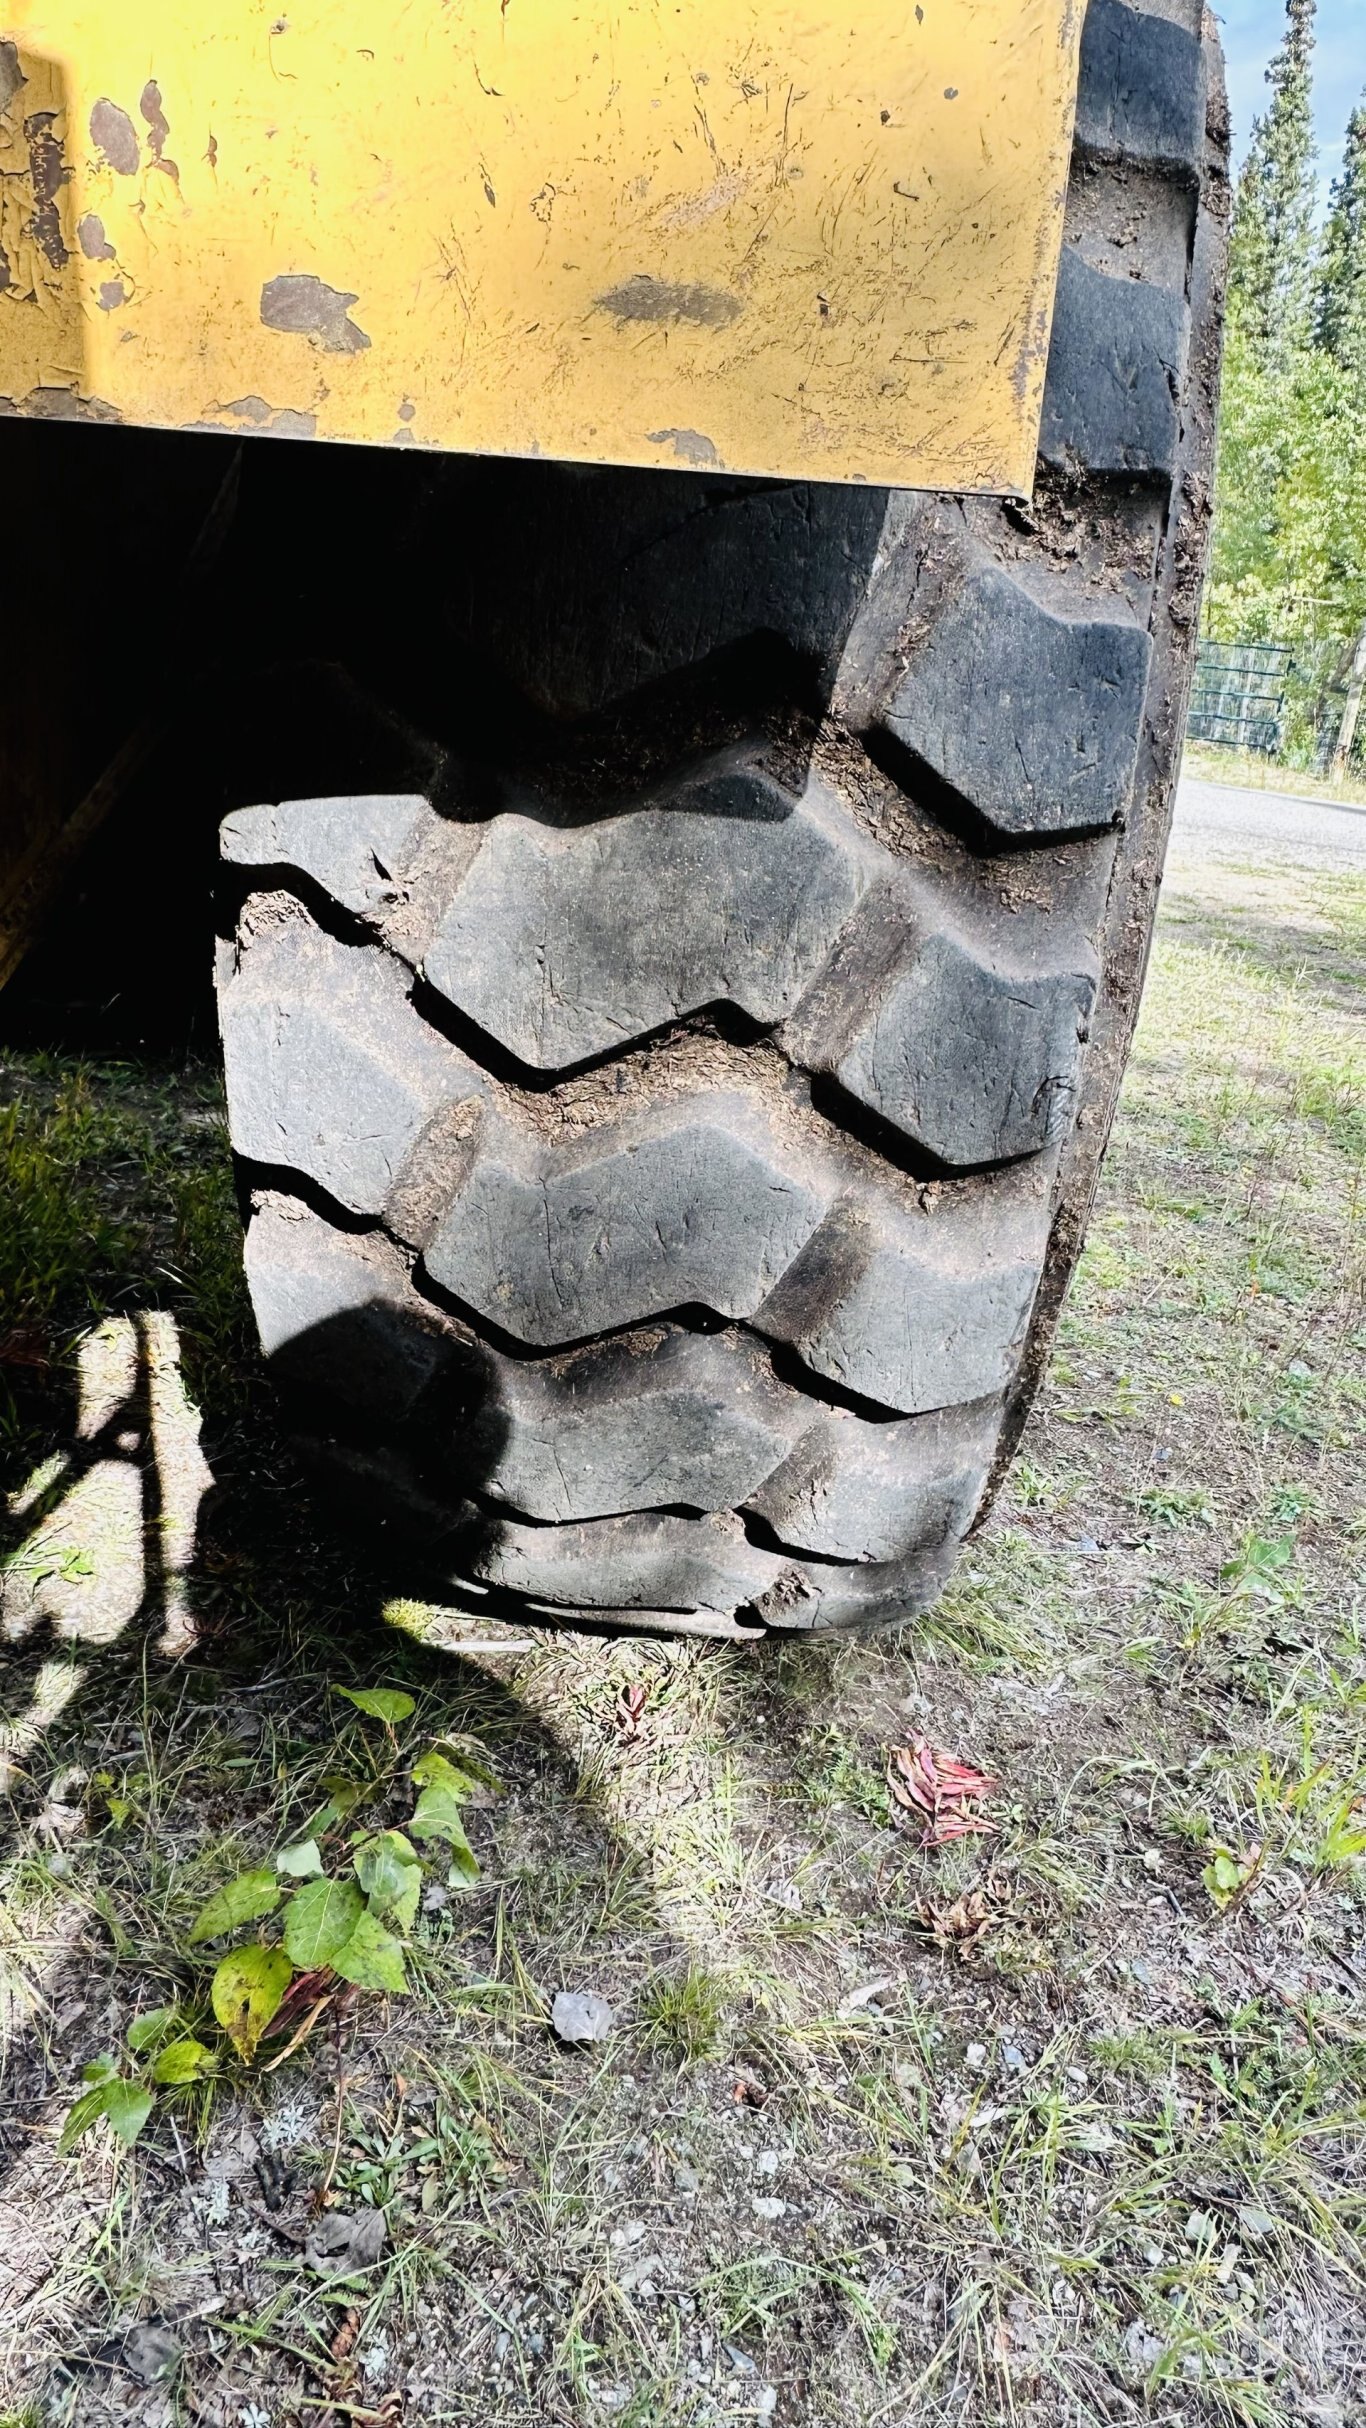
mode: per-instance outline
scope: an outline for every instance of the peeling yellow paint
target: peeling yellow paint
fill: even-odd
[[[0,410],[113,414],[135,422],[970,490],[1027,491],[1032,478],[1074,102],[1079,0],[864,0],[841,9],[808,0],[270,0],[10,0],[0,55]]]

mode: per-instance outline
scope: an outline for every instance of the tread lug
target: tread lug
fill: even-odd
[[[426,1252],[425,1266],[434,1283],[522,1341],[548,1348],[655,1316],[696,1300],[726,1317],[746,1317],[759,1306],[822,1218],[826,1200],[788,1171],[742,1102],[720,1097],[694,1097],[629,1127],[592,1134],[570,1149],[530,1151],[509,1139],[506,1153],[491,1144],[475,1164]]]
[[[468,1433],[472,1471],[483,1476],[484,1493],[538,1519],[559,1522],[682,1504],[701,1510],[728,1510],[741,1504],[785,1457],[808,1412],[797,1394],[777,1389],[755,1351],[730,1337],[670,1332],[648,1347],[640,1336],[540,1366],[500,1360],[496,1391]],[[465,1445],[456,1441],[453,1460],[458,1474]]]
[[[1098,152],[1185,171],[1194,182],[1199,179],[1204,155],[1206,94],[1201,44],[1195,32],[1157,12],[1128,5],[1126,0],[1089,0],[1082,35],[1075,133],[1078,142]]]
[[[914,654],[881,720],[885,731],[971,806],[987,823],[1012,836],[1051,836],[1116,823],[1124,817],[1132,791],[1152,643],[1147,631],[1126,618],[1076,615],[1045,604],[1001,566],[984,556],[970,566]]]
[[[867,879],[855,837],[814,800],[797,800],[735,754],[677,786],[671,798],[565,831],[518,814],[495,818],[426,955],[424,974],[437,990],[528,1065],[553,1070],[590,1058],[717,1000],[730,1000],[759,1021],[774,1022],[791,1009],[829,952]]]
[[[1039,445],[1041,455],[1052,464],[1098,473],[1172,476],[1180,431],[1176,397],[1185,344],[1187,315],[1184,297],[1152,283],[1110,275],[1088,264],[1074,247],[1065,245],[1061,255]]]
[[[877,904],[869,917],[852,923],[826,975],[786,1033],[790,1044],[812,1067],[832,1073],[847,1092],[949,1166],[987,1165],[1041,1152],[1057,1134],[1070,1107],[1098,978],[1094,955],[1081,937],[1062,938],[979,920],[973,933],[966,906],[917,886]]]
[[[338,1231],[298,1202],[272,1193],[259,1197],[248,1228],[245,1251],[246,1273],[263,1350],[280,1380],[321,1393],[326,1401],[372,1413],[383,1422],[406,1417],[438,1372],[457,1362],[477,1370],[485,1358],[469,1334],[461,1332],[412,1289],[403,1258],[380,1233],[356,1235]]]
[[[908,1415],[968,1400],[995,1396],[1005,1389],[1040,1277],[1046,1240],[1046,1202],[992,1218],[978,1196],[965,1218],[911,1220],[888,1209],[843,1207],[823,1226],[755,1318],[758,1330],[792,1344],[810,1369],[859,1397]]]
[[[793,1564],[748,1543],[735,1521],[651,1514],[620,1517],[545,1529],[493,1519],[471,1529],[472,1540],[451,1545],[457,1574],[545,1602],[581,1607],[710,1610],[723,1615],[773,1596],[792,1571]]]
[[[785,1545],[844,1561],[886,1563],[964,1535],[986,1484],[1000,1416],[1000,1404],[994,1401],[958,1409],[947,1409],[889,1424],[873,1425],[844,1410],[826,1410],[747,1504]]]
[[[303,799],[243,808],[227,816],[220,825],[221,854],[232,866],[283,867],[299,871],[357,917],[380,912],[399,898],[402,872],[434,814],[423,795],[405,794]]]
[[[248,1161],[302,1172],[354,1214],[378,1215],[428,1121],[439,1105],[482,1092],[482,1076],[457,1051],[440,1040],[412,1007],[402,970],[381,948],[344,946],[299,915],[253,930],[262,898],[248,905],[238,949],[223,948],[218,985],[232,1145]]]

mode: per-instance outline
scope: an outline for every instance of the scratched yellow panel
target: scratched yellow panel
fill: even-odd
[[[154,425],[257,428],[338,439],[966,489],[1026,491],[1032,478],[1075,88],[1079,0],[568,0],[8,0],[0,61],[0,396],[21,412],[88,410]]]

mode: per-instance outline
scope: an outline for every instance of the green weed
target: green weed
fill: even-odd
[[[646,1983],[641,1993],[639,2011],[646,2044],[680,2065],[690,2065],[718,2055],[723,2043],[726,2000],[721,1983],[695,1964],[676,1976],[658,1976]]]

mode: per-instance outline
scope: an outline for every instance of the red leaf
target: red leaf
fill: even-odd
[[[928,1739],[917,1735],[908,1747],[893,1748],[888,1756],[887,1785],[897,1805],[928,1815],[928,1825],[922,1833],[921,1844],[928,1849],[971,1834],[990,1834],[998,1826],[970,1811],[971,1800],[993,1792],[995,1783],[978,1770],[933,1747]]]
[[[623,1687],[618,1697],[614,1712],[614,1723],[619,1736],[626,1742],[633,1742],[641,1735],[643,1718],[649,1694],[649,1687],[644,1682]]]
[[[48,1337],[32,1327],[17,1327],[0,1339],[0,1365],[45,1371],[50,1363]]]

